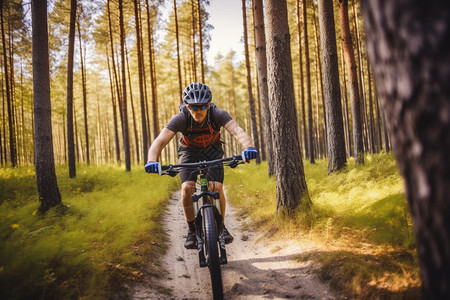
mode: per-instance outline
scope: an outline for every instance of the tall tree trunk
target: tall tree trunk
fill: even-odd
[[[273,149],[272,129],[271,124],[267,80],[267,67],[266,44],[265,31],[263,7],[263,0],[253,0],[253,7],[255,18],[256,55],[256,60],[258,75],[258,83],[262,112],[262,121],[264,125],[264,138],[266,143],[268,167],[268,175],[271,176],[274,174]]]
[[[317,93],[318,97],[318,102],[321,101],[322,105],[322,110],[324,121],[324,127],[326,133],[327,131],[327,117],[325,101],[324,90],[323,74],[322,69],[323,64],[321,59],[320,50],[321,47],[319,39],[320,39],[317,28],[317,21],[315,9],[315,3],[313,6],[313,19],[315,42],[317,58],[316,63],[316,81],[319,80],[318,89],[321,94]],[[324,139],[326,140],[328,136],[324,135]],[[318,118],[318,123],[320,123],[320,118]],[[319,116],[319,109],[317,113]],[[322,126],[317,128],[323,128]],[[317,75],[318,72],[318,77]]]
[[[328,174],[341,170],[345,166],[346,162],[345,140],[344,136],[339,78],[338,61],[335,26],[333,10],[333,0],[319,0],[319,17],[322,55],[324,82],[324,95],[326,103],[326,109],[328,126],[326,126],[327,131],[328,151]]]
[[[195,41],[196,33],[196,23],[195,2],[194,0],[191,0],[192,18],[192,24],[191,28],[192,32],[191,31],[192,51],[192,66],[193,74],[194,81],[198,82],[197,71],[197,63],[196,44],[196,39]]]
[[[5,76],[5,84],[7,105],[9,132],[10,159],[13,168],[15,168],[17,164],[17,155],[16,144],[15,129],[13,115],[14,110],[11,92],[11,88],[9,76],[8,62],[6,44],[4,24],[4,20],[3,11],[6,4],[2,1],[0,9],[0,18],[2,39],[3,49],[3,53]]]
[[[450,3],[446,1],[425,2],[421,1],[391,1],[369,0],[361,3],[366,32],[367,46],[378,94],[385,112],[394,152],[397,159],[400,171],[405,181],[406,194],[413,219],[422,285],[422,299],[450,299],[450,162],[449,158],[450,148],[450,91],[448,83],[450,76],[450,22]]]
[[[180,103],[183,103],[182,96],[183,89],[182,85],[181,68],[180,59],[181,61],[180,55],[179,36],[178,26],[177,7],[176,0],[174,0],[173,4],[174,6],[175,26],[176,37],[177,53],[177,58],[178,74],[179,94],[180,99]]]
[[[68,155],[69,177],[73,179],[76,175],[75,152],[74,132],[73,123],[73,75],[74,55],[75,33],[75,28],[77,4],[77,0],[71,0],[70,20],[69,35],[68,61],[67,80],[67,133]]]
[[[151,29],[152,27],[150,9],[149,5],[148,0],[146,0],[147,18],[149,46],[149,53],[150,69],[151,83],[152,97],[153,119],[152,117],[153,125],[153,135],[154,137],[158,136],[159,132],[158,112],[157,91],[156,87],[157,87],[155,66],[153,52],[154,52],[153,41],[153,33]],[[180,90],[181,92],[181,73],[179,73]],[[179,54],[179,47],[177,47],[177,54]],[[177,39],[177,46],[178,44],[178,38]],[[180,67],[178,64],[178,70]],[[178,37],[178,33],[177,36]]]
[[[372,93],[371,78],[369,64],[367,60],[366,59],[367,63],[368,83],[369,87],[369,132],[370,150],[372,155],[376,152],[375,145],[375,136],[374,138],[375,132],[374,120],[373,103]]]
[[[285,210],[290,214],[300,204],[312,205],[308,194],[299,144],[297,120],[292,73],[289,31],[286,0],[267,0],[265,4],[266,17],[268,76],[268,86],[273,134],[277,197],[277,212]]]
[[[61,197],[57,183],[54,160],[52,130],[51,113],[50,88],[48,39],[47,4],[47,0],[32,0],[32,49],[33,65],[33,95],[35,122],[35,165],[37,184],[39,195],[40,204],[39,211],[43,213],[52,207],[61,204]]]
[[[307,8],[306,6],[307,0],[303,0],[302,6],[303,22],[303,27],[305,46],[305,58],[306,80],[307,92],[308,114],[308,145],[309,159],[311,164],[315,163],[314,153],[313,124],[312,106],[311,85],[310,66],[309,47],[309,43],[307,27]]]
[[[247,75],[247,87],[249,106],[250,119],[252,131],[252,136],[255,147],[260,152],[259,141],[258,130],[257,125],[255,104],[253,96],[252,87],[252,82],[251,75],[249,54],[248,43],[247,22],[247,18],[245,0],[242,0],[243,21],[244,33],[244,41],[245,55]],[[260,164],[261,160],[259,155],[256,160],[256,164]]]
[[[127,47],[125,44],[126,57],[127,73],[128,77],[128,81],[130,100],[130,104],[132,116],[133,126],[133,130],[135,139],[135,143],[136,159],[138,164],[140,163],[139,146],[139,139],[136,116],[135,111],[134,100],[132,90],[132,86],[130,68],[128,57],[128,54]]]
[[[353,52],[352,38],[350,32],[348,13],[348,0],[339,0],[340,8],[340,21],[346,64],[348,71],[350,83],[350,97],[352,109],[353,140],[354,150],[354,156],[356,164],[364,164],[364,154],[362,130],[361,112],[358,85],[357,69]]]
[[[90,158],[89,139],[88,127],[87,112],[87,96],[86,77],[86,73],[85,69],[83,52],[81,34],[79,19],[77,23],[78,29],[79,40],[80,54],[81,69],[82,77],[82,83],[83,103],[84,123],[85,139],[86,143],[85,147],[86,155],[86,162],[89,166],[90,162]]]
[[[341,87],[343,91],[342,92],[344,107],[344,111],[343,111],[345,123],[345,129],[347,140],[346,138],[346,143],[347,155],[349,156],[353,155],[351,150],[352,146],[351,140],[352,142],[352,138],[350,130],[349,112],[348,107],[348,101],[346,85],[345,83],[347,82],[346,75],[344,58],[344,54],[342,44],[341,47],[341,59],[342,69],[343,79],[342,81],[343,83]]]
[[[148,139],[147,128],[145,102],[143,80],[143,71],[144,67],[141,42],[142,44],[139,13],[140,9],[137,0],[134,0],[135,21],[136,25],[136,43],[138,60],[139,76],[139,83],[140,101],[141,113],[142,135],[142,146],[143,162],[146,162],[146,153],[148,150],[148,142],[147,137]],[[138,144],[136,144],[136,149],[138,149]],[[139,157],[137,157],[137,158],[139,162]]]
[[[306,21],[301,19],[301,14],[300,7],[301,5],[300,0],[297,0],[296,6],[297,18],[298,43],[299,53],[299,60],[300,78],[301,100],[302,121],[303,125],[303,137],[305,153],[304,152],[304,157],[309,157],[308,140],[308,135],[306,123],[306,119],[307,119],[305,111],[305,93],[304,84],[303,61],[302,38],[301,23]]]
[[[121,57],[121,61],[122,67],[121,65],[122,77],[122,90],[123,94],[122,99],[122,107],[123,123],[122,125],[123,129],[124,149],[125,163],[127,173],[131,170],[131,160],[129,138],[129,131],[128,124],[127,105],[126,73],[125,52],[125,34],[124,23],[123,0],[119,0],[119,9],[120,35]]]
[[[115,99],[114,86],[113,79],[111,74],[111,70],[110,68],[108,51],[106,50],[107,61],[109,74],[110,84],[111,93],[111,97],[113,112],[113,117],[114,135],[116,159],[116,162],[120,163],[120,148],[119,137],[118,128],[117,111],[117,107]]]
[[[202,21],[202,17],[201,0],[197,0],[198,8],[198,17],[199,35],[199,39],[200,55],[201,63],[200,61],[201,67],[201,74],[202,82],[205,82],[204,60],[203,49],[203,40]]]

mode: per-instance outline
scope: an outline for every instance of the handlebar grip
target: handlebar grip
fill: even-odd
[[[161,170],[163,171],[167,170],[172,166],[170,165],[166,166],[161,166]]]

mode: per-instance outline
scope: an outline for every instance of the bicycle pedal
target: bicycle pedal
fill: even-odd
[[[225,257],[220,257],[220,264],[222,264],[220,265],[227,264],[227,258]]]

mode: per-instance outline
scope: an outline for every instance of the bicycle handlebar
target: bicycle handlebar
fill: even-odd
[[[202,170],[207,169],[213,166],[222,164],[230,167],[234,168],[238,165],[244,163],[241,155],[235,155],[235,156],[224,158],[208,161],[203,161],[195,163],[184,163],[171,165],[161,166],[161,170],[166,172],[162,172],[161,175],[169,175],[172,177],[176,176],[180,171],[180,169],[185,168],[195,168],[198,170]],[[227,165],[223,163],[228,162]]]

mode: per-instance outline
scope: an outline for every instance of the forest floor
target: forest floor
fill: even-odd
[[[275,241],[271,239],[265,239],[263,235],[245,225],[246,221],[240,218],[237,211],[228,204],[226,219],[227,228],[234,237],[234,243],[227,245],[228,265],[222,265],[222,271],[225,299],[344,299],[333,292],[328,285],[320,280],[316,272],[318,265],[311,260],[300,260],[299,256],[303,253],[311,253],[316,249],[316,245],[300,240],[289,240]],[[134,281],[127,286],[127,294],[132,299],[212,299],[209,272],[208,268],[200,268],[198,264],[198,255],[196,250],[188,250],[184,248],[184,243],[187,229],[180,199],[180,190],[172,195],[169,201],[168,210],[164,218],[163,225],[168,236],[169,247],[165,255],[161,259],[164,274],[158,278],[151,276],[142,276],[139,281]]]

